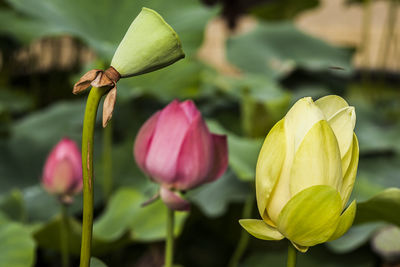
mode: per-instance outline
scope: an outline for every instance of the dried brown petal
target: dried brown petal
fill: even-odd
[[[108,93],[104,101],[103,108],[103,128],[105,128],[106,127],[109,120],[111,120],[114,107],[116,100],[117,89],[116,84]]]
[[[73,90],[73,94],[77,94],[86,89],[90,86],[92,81],[99,75],[97,74],[102,72],[102,70],[97,69],[93,69],[84,74],[74,86]]]
[[[106,86],[113,87],[115,85],[114,81],[112,81],[109,77],[105,75],[103,71],[101,71],[91,83],[92,86],[95,87],[102,87]]]
[[[121,77],[120,73],[113,67],[111,65],[109,68],[104,71],[104,73],[108,78],[116,83],[118,82]]]

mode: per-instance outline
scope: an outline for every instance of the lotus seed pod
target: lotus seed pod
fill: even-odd
[[[135,18],[117,49],[113,57],[111,64],[119,73],[122,78],[139,75],[159,69],[169,65],[177,61],[185,56],[182,47],[181,43],[177,34],[165,21],[158,13],[153,10],[147,8],[143,8],[139,15]]]

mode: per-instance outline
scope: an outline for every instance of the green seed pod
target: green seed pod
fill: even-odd
[[[129,28],[123,39],[119,45],[113,57],[111,64],[119,73],[122,78],[127,77],[134,76],[150,72],[167,66],[177,61],[185,56],[182,47],[181,43],[177,34],[165,21],[158,13],[153,10],[146,8],[142,8],[142,10],[132,23]]]

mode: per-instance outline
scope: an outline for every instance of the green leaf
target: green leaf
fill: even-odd
[[[304,254],[299,252],[297,255],[297,267],[322,267],[320,266],[329,267],[371,267],[375,266],[375,258],[370,251],[364,253],[362,252],[358,252],[354,254],[339,255],[331,253],[321,245],[317,247],[313,248],[308,252]],[[286,266],[287,253],[286,245],[284,250],[276,250],[276,245],[273,247],[266,251],[258,252],[252,254],[239,266],[244,267],[253,267],[276,266]]]
[[[229,152],[228,150],[229,158],[229,165],[233,170],[240,180],[245,181],[254,181],[255,177],[255,169],[257,161],[258,155],[260,151],[262,143],[262,139],[252,139],[240,137],[230,134],[228,137],[228,142]]]
[[[258,155],[260,151],[262,144],[262,139],[252,139],[238,136],[225,130],[218,122],[214,121],[208,121],[207,123],[209,128],[211,132],[221,134],[226,134],[228,137],[228,143],[229,165],[241,181],[254,181],[255,177],[255,169],[257,162]]]
[[[270,226],[266,224],[263,220],[249,219],[243,219],[239,220],[240,225],[250,234],[259,239],[266,240],[280,240],[284,238],[284,237],[277,229]]]
[[[90,262],[90,267],[107,267],[107,265],[99,259],[94,257],[91,257]]]
[[[58,29],[52,25],[46,25],[46,23],[35,19],[31,19],[18,13],[13,10],[0,10],[0,33],[11,35],[17,37],[21,42],[28,43],[34,39],[44,36],[59,33]]]
[[[251,185],[250,183],[240,181],[232,172],[232,171],[228,169],[223,176],[216,181],[208,184],[205,184],[200,187],[195,189],[188,192],[188,197],[193,203],[197,205],[204,214],[209,217],[216,217],[220,216],[226,212],[230,203],[235,202],[242,202],[246,199],[249,194],[252,194]]]
[[[12,220],[16,221],[23,222],[26,220],[26,216],[27,216],[25,209],[25,204],[23,198],[23,196],[20,190],[14,189],[16,190],[12,190],[9,194],[5,195],[0,199],[0,210],[5,214]]]
[[[400,226],[400,214],[397,212],[392,212],[395,211],[400,210],[400,188],[389,188],[381,192],[370,199],[364,202],[359,203],[355,220],[354,224],[359,224],[369,222],[383,221],[391,223]]]
[[[140,205],[149,198],[142,194],[135,188],[121,188],[113,195],[105,211],[99,219],[95,221],[94,225],[93,236],[98,240],[104,242],[109,242],[116,241],[129,231],[132,240],[139,241],[149,241],[160,240],[164,238],[166,233],[167,207],[159,200],[144,207]],[[176,212],[175,233],[178,235],[181,231],[188,214],[187,212]]]
[[[29,266],[33,266],[35,261],[35,243],[30,234],[28,230],[18,223],[3,221],[0,220],[0,261],[2,266],[24,267]]]
[[[285,76],[295,68],[299,67],[314,71],[325,71],[334,66],[344,68],[347,72],[351,70],[351,51],[340,48],[334,47],[322,41],[307,35],[298,30],[292,23],[285,22],[283,23],[261,23],[251,31],[245,34],[232,38],[228,44],[228,59],[242,70],[246,72],[262,74],[279,78]]]
[[[60,233],[62,225],[61,217],[57,216],[51,221],[37,228],[34,233],[34,237],[39,247],[52,250],[61,251],[61,239]],[[109,242],[97,239],[94,235],[92,242],[92,249],[93,255],[102,255],[119,249],[124,246],[130,242],[129,235],[124,235],[124,236],[115,241]],[[70,216],[68,219],[69,226],[68,233],[68,240],[69,250],[71,254],[76,255],[80,255],[81,231],[82,231],[80,222]]]
[[[33,106],[33,101],[26,95],[10,90],[0,89],[0,114],[8,112],[11,113],[20,113],[29,109]]]
[[[166,205],[161,201],[159,200],[138,210],[133,219],[130,225],[131,235],[132,239],[136,241],[157,241],[165,239],[166,233],[167,209]],[[183,228],[184,223],[188,215],[188,212],[175,212],[175,222],[174,235],[176,236],[180,234]]]
[[[365,201],[389,187],[397,187],[400,183],[400,177],[398,174],[400,171],[400,158],[395,155],[391,156],[385,156],[363,157],[360,158],[359,167],[354,189],[353,192],[353,198],[357,199],[357,201]]]
[[[43,248],[56,250],[61,252],[61,230],[62,224],[61,217],[57,216],[52,220],[48,223],[44,224],[34,232],[34,237],[39,247]],[[68,234],[68,242],[70,254],[79,255],[80,251],[80,236],[81,226],[79,222],[73,218],[69,217],[68,220],[69,225]]]
[[[202,72],[207,68],[203,64],[196,60],[192,59],[185,59],[175,63],[167,68],[135,77],[131,79],[123,79],[118,82],[118,98],[124,101],[128,100],[139,95],[148,94],[156,97],[161,100],[166,102],[170,101],[178,96],[182,98],[193,98],[198,97],[203,94],[200,87]]]
[[[69,1],[55,0],[8,0],[7,2],[16,10],[27,16],[17,23],[18,35],[25,38],[43,36],[43,32],[47,34],[66,33],[78,37],[95,49],[100,56],[107,61],[109,61],[132,21],[139,13],[142,7],[152,8],[161,14],[164,18],[177,32],[180,37],[183,44],[185,52],[191,54],[198,48],[202,40],[204,27],[206,23],[215,13],[217,9],[207,9],[196,0],[173,0],[169,1],[143,0],[134,1],[126,0],[119,1],[117,6],[112,0],[103,0],[99,1],[93,0],[73,0]],[[10,32],[4,27],[0,27],[1,30]],[[0,21],[7,18],[2,18],[0,13]]]
[[[370,238],[377,229],[378,229],[385,225],[382,223],[368,223],[366,224],[356,225],[350,228],[348,232],[344,235],[338,239],[330,242],[326,243],[327,247],[336,253],[347,253],[355,250],[366,243],[367,243]]]
[[[275,20],[282,20],[293,19],[297,15],[305,10],[307,10],[315,7],[319,5],[319,0],[305,0],[301,1],[291,0],[282,0],[280,1],[273,1],[258,5],[254,7],[250,10],[253,14],[260,18],[264,19],[268,21]]]
[[[143,200],[143,196],[135,190],[126,188],[122,188],[114,194],[109,202],[105,211],[104,211],[99,219],[97,219],[94,225],[93,234],[96,238],[106,241],[113,241],[121,237],[127,230],[129,225],[140,208],[141,203]]]
[[[284,116],[288,108],[291,99],[290,94],[284,91],[277,82],[264,76],[258,75],[245,75],[245,77],[237,82],[240,85],[242,94],[241,103],[241,118],[243,131],[248,137],[257,138],[264,138],[273,125]]]

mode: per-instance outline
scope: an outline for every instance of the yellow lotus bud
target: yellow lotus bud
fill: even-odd
[[[301,99],[295,103],[283,119],[274,126],[266,138],[259,155],[256,170],[256,192],[258,209],[263,220],[244,219],[239,222],[248,232],[258,238],[268,240],[279,240],[285,237],[291,241],[298,250],[304,252],[311,246],[336,239],[345,233],[351,226],[355,216],[356,206],[354,200],[346,210],[345,208],[354,185],[358,165],[359,151],[357,138],[354,132],[356,117],[354,107],[350,107],[345,100],[338,96],[332,95],[314,101],[309,97]]]
[[[111,64],[119,73],[122,78],[141,74],[156,70],[172,64],[185,56],[178,36],[175,32],[156,11],[147,8],[143,8],[139,15],[135,18],[117,49],[113,57]]]

